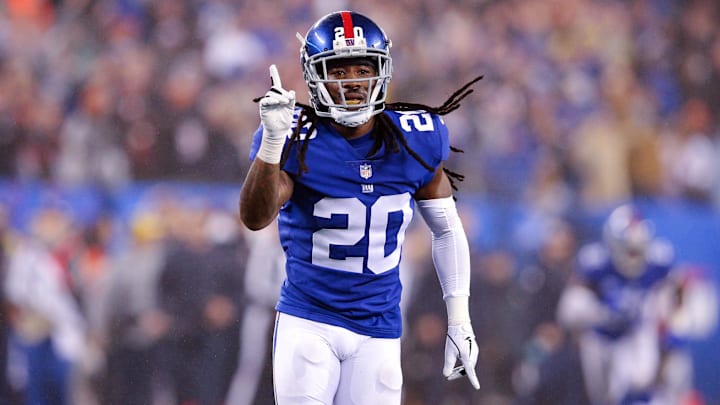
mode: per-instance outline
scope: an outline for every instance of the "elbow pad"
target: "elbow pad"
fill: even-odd
[[[470,290],[470,258],[468,241],[454,201],[453,197],[417,201],[417,207],[430,230],[432,235],[432,256],[445,301],[448,297],[469,296]]]

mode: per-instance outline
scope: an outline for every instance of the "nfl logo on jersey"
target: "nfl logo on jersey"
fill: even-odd
[[[372,175],[372,166],[369,164],[361,164],[359,167],[360,172],[360,176],[364,179],[369,179]]]

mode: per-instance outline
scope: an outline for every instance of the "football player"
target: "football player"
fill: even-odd
[[[254,137],[250,168],[241,191],[239,206],[241,221],[253,231],[268,226],[278,216],[279,237],[286,255],[286,276],[277,305],[273,358],[274,386],[277,404],[401,404],[402,377],[400,355],[401,320],[399,267],[405,231],[417,208],[431,230],[433,256],[447,310],[448,324],[443,375],[450,379],[466,375],[474,388],[480,388],[475,370],[478,352],[468,307],[470,272],[468,241],[454,203],[453,181],[461,177],[443,167],[451,149],[446,126],[441,116],[457,108],[479,77],[466,84],[438,108],[408,103],[385,103],[392,74],[391,42],[381,28],[367,17],[353,11],[340,11],[321,17],[300,40],[302,71],[309,90],[310,106],[296,102],[294,91],[283,89],[276,66],[270,66],[271,88],[258,102],[261,124]]]
[[[653,387],[659,368],[658,323],[651,304],[652,292],[662,286],[674,264],[674,254],[672,246],[666,241],[654,237],[653,224],[643,217],[635,206],[622,205],[611,212],[603,227],[603,241],[586,245],[578,252],[577,269],[561,298],[558,310],[559,322],[578,333],[580,354],[586,389],[593,404],[631,404],[652,401]]]

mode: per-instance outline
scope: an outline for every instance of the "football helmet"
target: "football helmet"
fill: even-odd
[[[332,118],[341,125],[355,127],[367,122],[372,116],[384,111],[388,85],[392,74],[392,60],[389,53],[391,42],[381,28],[366,16],[353,11],[341,11],[328,14],[317,21],[308,31],[304,38],[298,32],[298,38],[302,43],[300,53],[304,79],[309,86],[310,102],[318,116]],[[339,59],[354,59],[357,58],[368,59],[376,69],[377,75],[367,79],[368,84],[366,100],[351,105],[345,98],[343,91],[343,83],[360,81],[356,79],[330,79],[328,73],[328,64]],[[327,88],[328,83],[335,83],[340,89],[340,100],[334,100]]]
[[[606,221],[603,228],[603,239],[609,250],[612,261],[618,271],[625,276],[631,278],[637,277],[644,273],[647,265],[646,258],[647,251],[654,235],[654,227],[652,223],[643,217],[636,207],[626,204],[613,210]]]

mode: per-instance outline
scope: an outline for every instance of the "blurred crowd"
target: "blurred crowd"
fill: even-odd
[[[1,404],[148,404],[153,403],[222,404],[238,361],[240,311],[245,304],[243,285],[246,251],[242,236],[234,218],[228,210],[218,210],[199,200],[180,203],[174,198],[168,198],[154,206],[137,210],[125,226],[110,216],[99,217],[88,227],[79,227],[74,214],[61,205],[43,206],[33,215],[26,232],[17,232],[3,225],[3,291],[4,361],[0,399]],[[113,248],[118,232],[127,233],[121,248]]]
[[[435,105],[476,75],[485,75],[459,109],[445,117],[453,144],[465,153],[452,155],[449,167],[465,175],[459,196],[496,201],[494,235],[487,234],[481,211],[464,213],[473,249],[473,310],[482,350],[479,374],[483,388],[471,403],[496,404],[563,392],[565,402],[549,396],[546,404],[583,404],[577,363],[563,333],[551,321],[578,245],[596,231],[587,220],[578,228],[578,212],[598,214],[628,199],[671,199],[717,211],[720,204],[720,6],[713,0],[448,0],[444,1],[310,0],[8,0],[0,4],[0,178],[16,184],[40,183],[63,187],[94,186],[104,198],[102,213],[80,224],[61,206],[44,207],[19,226],[8,197],[0,195],[3,276],[14,266],[35,270],[5,281],[4,299],[13,303],[2,316],[2,343],[20,351],[7,351],[0,393],[20,394],[22,387],[35,386],[41,399],[70,389],[78,404],[154,403],[221,404],[229,389],[240,351],[242,314],[249,304],[244,275],[253,236],[235,225],[233,211],[179,198],[119,218],[117,200],[128,186],[140,182],[241,183],[247,170],[250,137],[260,123],[253,98],[265,93],[269,84],[268,65],[277,64],[285,87],[297,91],[299,101],[307,102],[296,37],[327,12],[348,8],[368,15],[381,25],[392,40],[394,70],[389,99]],[[425,236],[408,235],[407,278],[406,380],[408,404],[464,404],[466,386],[442,381],[439,372],[444,329],[441,298],[433,283]],[[550,381],[533,380],[522,367],[551,354],[557,359]],[[56,335],[64,344],[54,363],[33,370],[33,362],[49,359],[44,337]],[[522,207],[522,226],[511,229],[501,223],[517,216],[514,206]],[[11,319],[18,336],[6,332]]]
[[[572,204],[605,205],[636,195],[678,196],[708,202],[718,202],[718,141],[720,102],[720,36],[716,22],[720,13],[714,0],[644,0],[622,1],[573,0],[365,1],[336,0],[248,1],[212,0],[8,0],[0,9],[0,175],[23,179],[47,179],[63,183],[98,183],[110,189],[138,179],[172,179],[214,181],[242,181],[247,165],[248,139],[259,123],[253,98],[264,93],[269,83],[267,65],[277,63],[286,87],[297,90],[300,101],[308,101],[300,71],[297,32],[303,34],[318,17],[332,10],[351,8],[375,18],[393,41],[394,73],[390,98],[394,101],[439,102],[478,73],[486,76],[462,108],[448,117],[453,142],[466,153],[454,159],[458,170],[469,175],[462,189],[508,198],[524,198],[558,211]]]

